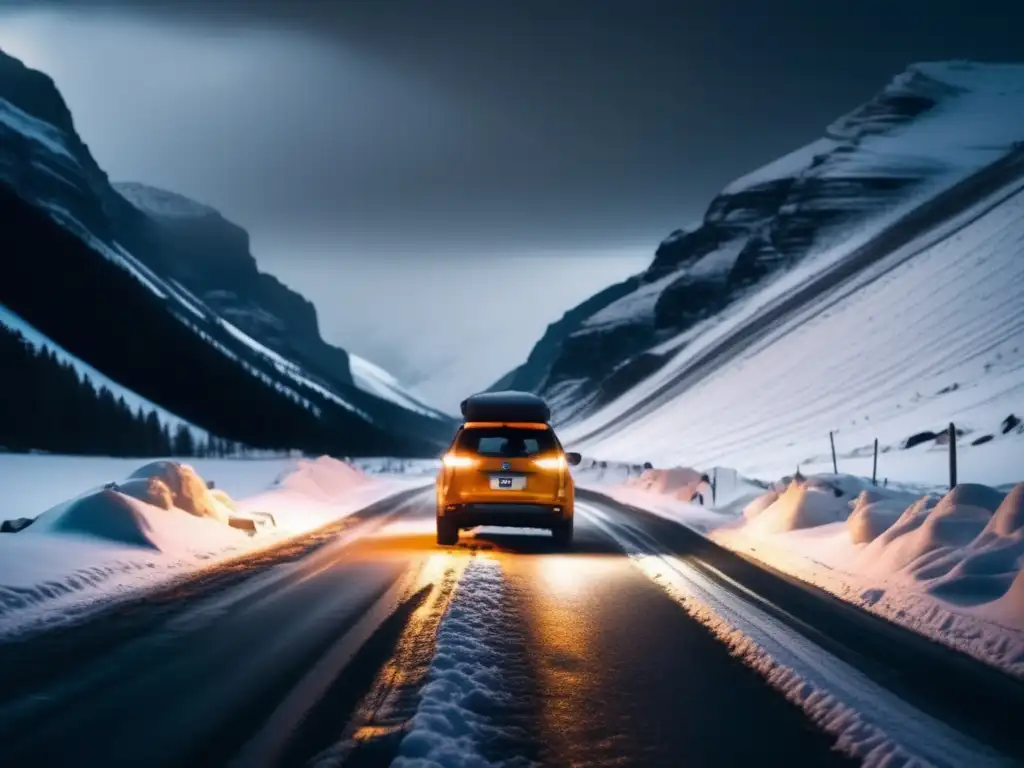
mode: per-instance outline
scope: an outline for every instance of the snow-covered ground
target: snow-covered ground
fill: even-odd
[[[0,520],[35,519],[18,533],[0,533],[0,634],[21,632],[59,623],[121,598],[223,560],[261,550],[345,516],[401,490],[428,485],[431,477],[418,469],[407,474],[397,465],[377,464],[366,470],[332,458],[255,460],[197,459],[188,463],[34,455],[0,454],[0,486],[4,489]]]
[[[1024,483],[999,488],[963,483],[952,491],[899,485],[873,486],[869,479],[848,475],[821,475],[784,479],[768,490],[730,470],[716,469],[706,474],[717,479],[717,501],[713,507],[709,488],[696,470],[681,468],[627,473],[623,467],[589,468],[576,472],[579,486],[595,488],[619,501],[679,522],[725,546],[819,587],[851,603],[974,656],[1019,677],[1024,677]],[[705,495],[704,505],[691,500],[698,491]]]

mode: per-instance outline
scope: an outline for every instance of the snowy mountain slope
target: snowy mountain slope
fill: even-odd
[[[389,373],[375,364],[349,352],[349,364],[355,384],[362,389],[411,410],[433,418],[449,418],[444,414],[424,404],[408,391]]]
[[[585,417],[633,389],[665,366],[681,345],[690,344],[736,306],[797,269],[820,270],[836,265],[869,240],[881,237],[928,202],[1006,156],[1024,136],[1024,66],[955,63],[918,63],[893,80],[879,95],[829,126],[824,137],[730,184],[711,203],[701,223],[673,233],[659,246],[649,270],[589,300],[552,327],[524,365],[502,380],[502,385],[530,389],[549,397],[562,424]],[[931,222],[917,221],[916,228],[926,228]]]
[[[222,217],[216,210],[178,194],[136,183],[117,183],[114,187],[141,211],[154,218],[162,248],[149,251],[148,263],[186,294],[178,297],[219,317],[222,325],[231,335],[271,361],[282,374],[316,390],[324,396],[370,420],[428,434],[445,436],[451,427],[450,417],[420,402],[386,371],[324,342],[320,337],[316,312],[312,304],[271,276],[260,272],[250,252],[247,232]]]
[[[930,439],[911,449],[902,449],[910,436],[941,431],[952,420],[963,433],[959,441],[962,465],[985,477],[960,477],[994,484],[1018,481],[1024,466],[1024,435],[1011,416],[1024,417],[1024,304],[1019,291],[1024,282],[1024,178],[1018,178],[900,251],[802,307],[724,365],[689,379],[684,387],[654,398],[648,407],[630,414],[634,406],[691,363],[698,351],[685,347],[654,377],[600,411],[565,430],[564,439],[594,455],[671,464],[735,466],[750,476],[775,477],[801,469],[830,468],[828,432],[834,430],[840,470],[869,474],[873,439],[880,442],[879,475],[902,479],[943,481],[946,474],[946,449]],[[735,318],[725,317],[718,324],[727,335]],[[985,456],[982,466],[972,460],[974,452]]]
[[[132,202],[114,190],[75,131],[71,116],[51,80],[0,53],[0,202],[5,220],[18,223],[3,232],[5,259],[15,262],[12,278],[0,285],[0,300],[59,345],[128,388],[208,429],[222,415],[214,405],[223,398],[237,429],[267,433],[262,441],[276,441],[273,423],[245,424],[238,401],[223,385],[241,369],[254,379],[253,397],[269,398],[266,388],[322,423],[314,429],[304,414],[297,414],[283,430],[320,429],[345,443],[345,453],[407,451],[403,443],[428,454],[449,436],[452,423],[444,414],[355,385],[346,353],[321,341],[313,305],[272,277],[259,272],[248,249],[248,235],[210,208],[175,195],[139,185],[122,187]],[[138,344],[160,349],[171,335],[177,355],[187,345],[196,370],[231,370],[231,375],[194,388],[196,398],[174,388],[166,376],[158,378],[142,352],[118,356],[105,347],[100,326],[127,330]],[[101,265],[86,263],[89,254],[122,270],[132,282],[111,281]],[[73,273],[83,282],[76,293],[68,284],[53,285],[53,275],[68,281]],[[176,331],[155,314],[157,305],[180,325]],[[51,226],[70,234],[85,248],[74,245]],[[49,224],[23,205],[45,213]],[[140,313],[130,317],[126,304],[134,305]],[[191,344],[181,332],[182,327],[192,335]],[[356,419],[348,427],[336,420]],[[252,436],[235,438],[253,444]],[[221,358],[214,364],[210,352]]]

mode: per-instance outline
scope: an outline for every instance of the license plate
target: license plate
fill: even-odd
[[[526,485],[526,478],[521,476],[492,476],[490,480],[491,489],[504,490],[523,490]]]

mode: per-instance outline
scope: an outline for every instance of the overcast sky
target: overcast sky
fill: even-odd
[[[1024,59],[1020,0],[860,0],[854,4],[817,0],[528,0],[397,1],[215,0],[29,3],[5,1],[0,12],[0,47],[54,76],[74,114],[80,132],[112,179],[145,181],[208,202],[250,231],[257,262],[316,302],[325,338],[380,363],[439,405],[449,408],[523,360],[548,323],[597,290],[645,267],[662,237],[699,216],[713,194],[729,180],[818,136],[825,124],[868,98],[911,61],[949,58]]]

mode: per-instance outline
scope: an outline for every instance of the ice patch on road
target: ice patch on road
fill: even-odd
[[[612,524],[602,512],[589,506],[582,510],[621,545],[638,569],[658,584],[694,618],[702,623],[739,658],[806,713],[816,725],[836,738],[836,747],[870,768],[927,765],[938,766],[1008,766],[1014,764],[986,746],[919,711],[744,598],[730,592],[686,562],[661,552],[658,544],[638,530]]]
[[[435,655],[410,730],[401,743],[398,756],[392,764],[395,768],[425,768],[430,765],[448,768],[482,768],[488,766],[507,768],[524,768],[535,764],[513,747],[531,744],[531,739],[525,728],[510,723],[523,706],[522,685],[514,670],[522,639],[514,628],[517,622],[507,599],[507,587],[500,563],[478,557],[466,568],[451,604],[439,627]],[[509,753],[508,757],[495,756],[496,751]],[[503,743],[511,749],[501,749]]]

